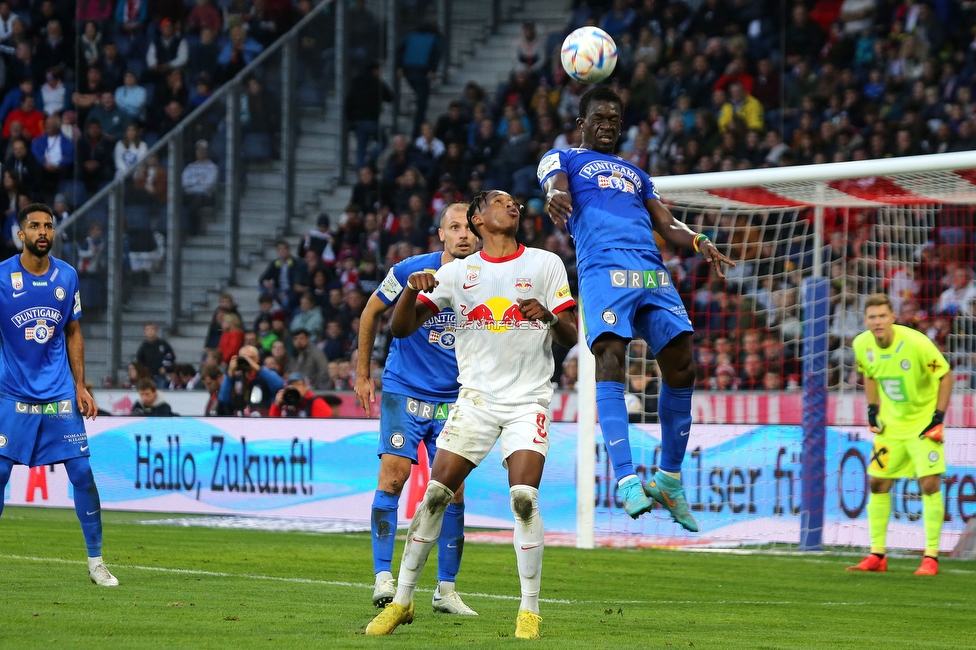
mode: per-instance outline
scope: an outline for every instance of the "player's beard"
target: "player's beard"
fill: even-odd
[[[24,240],[24,248],[34,256],[40,258],[47,256],[50,252],[51,244],[50,240],[47,241],[47,246],[42,249],[37,246],[36,242],[32,242],[28,240]]]

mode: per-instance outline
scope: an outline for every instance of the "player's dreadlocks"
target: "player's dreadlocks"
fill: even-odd
[[[466,215],[469,228],[478,238],[482,238],[480,234],[473,223],[473,216],[481,211],[483,205],[487,205],[487,199],[488,195],[491,190],[483,190],[473,197],[468,207]]]

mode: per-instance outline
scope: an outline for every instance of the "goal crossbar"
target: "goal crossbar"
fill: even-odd
[[[875,207],[885,205],[913,205],[929,203],[971,203],[976,189],[976,150],[954,153],[847,162],[656,177],[655,186],[665,200],[671,203],[721,209],[823,206],[836,207]]]

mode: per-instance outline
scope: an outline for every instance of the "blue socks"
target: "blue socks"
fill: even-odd
[[[692,420],[692,400],[693,388],[671,388],[662,382],[658,406],[658,413],[661,425],[662,437],[662,449],[660,469],[665,472],[679,473],[689,440]]]
[[[102,535],[102,525],[99,496],[94,480],[88,457],[79,457],[65,461],[64,465],[73,489],[76,513],[82,528],[89,557],[101,557]]]
[[[448,505],[444,515],[441,532],[438,542],[438,581],[455,583],[463,552],[464,538],[464,503],[452,503]]]
[[[2,515],[4,503],[4,496],[7,483],[8,483],[12,468],[14,463],[11,459],[4,457],[0,457],[0,515]]]
[[[394,494],[377,490],[374,494],[371,522],[374,575],[382,571],[392,571],[392,561],[396,534],[399,496]],[[444,515],[442,528],[438,543],[438,581],[454,582],[460,566],[464,541],[464,504],[450,503]]]
[[[635,474],[630,445],[628,416],[624,396],[624,384],[617,382],[596,382],[596,402],[599,422],[606,447],[617,481],[627,476]]]
[[[399,496],[392,493],[375,490],[371,513],[372,549],[374,564],[374,575],[382,571],[391,571],[392,561],[397,524]]]

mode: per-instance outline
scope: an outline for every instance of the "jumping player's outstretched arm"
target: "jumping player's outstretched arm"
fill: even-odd
[[[375,341],[377,320],[389,307],[377,295],[379,288],[369,299],[361,315],[359,337],[357,372],[354,390],[367,415],[371,415],[371,404],[375,402],[375,385],[370,374],[370,362]]]
[[[658,199],[649,199],[644,203],[650,215],[653,227],[668,243],[681,248],[692,248],[701,253],[703,259],[711,265],[720,279],[726,277],[722,263],[735,267],[735,263],[719,252],[717,248],[705,235],[693,232],[687,225],[675,218],[668,208]]]
[[[438,283],[433,274],[422,272],[415,272],[409,276],[407,284],[404,288],[396,305],[391,322],[391,333],[398,338],[405,338],[417,331],[421,325],[434,315],[433,310],[426,303],[416,301],[418,294],[422,291],[429,293],[433,291]]]
[[[64,328],[64,334],[69,364],[75,385],[77,407],[83,416],[94,420],[97,414],[97,405],[85,385],[84,343],[79,321],[75,320],[67,323]]]
[[[557,171],[546,180],[543,187],[546,199],[546,211],[556,226],[565,229],[566,223],[572,214],[572,198],[569,192],[568,178],[565,172]]]

